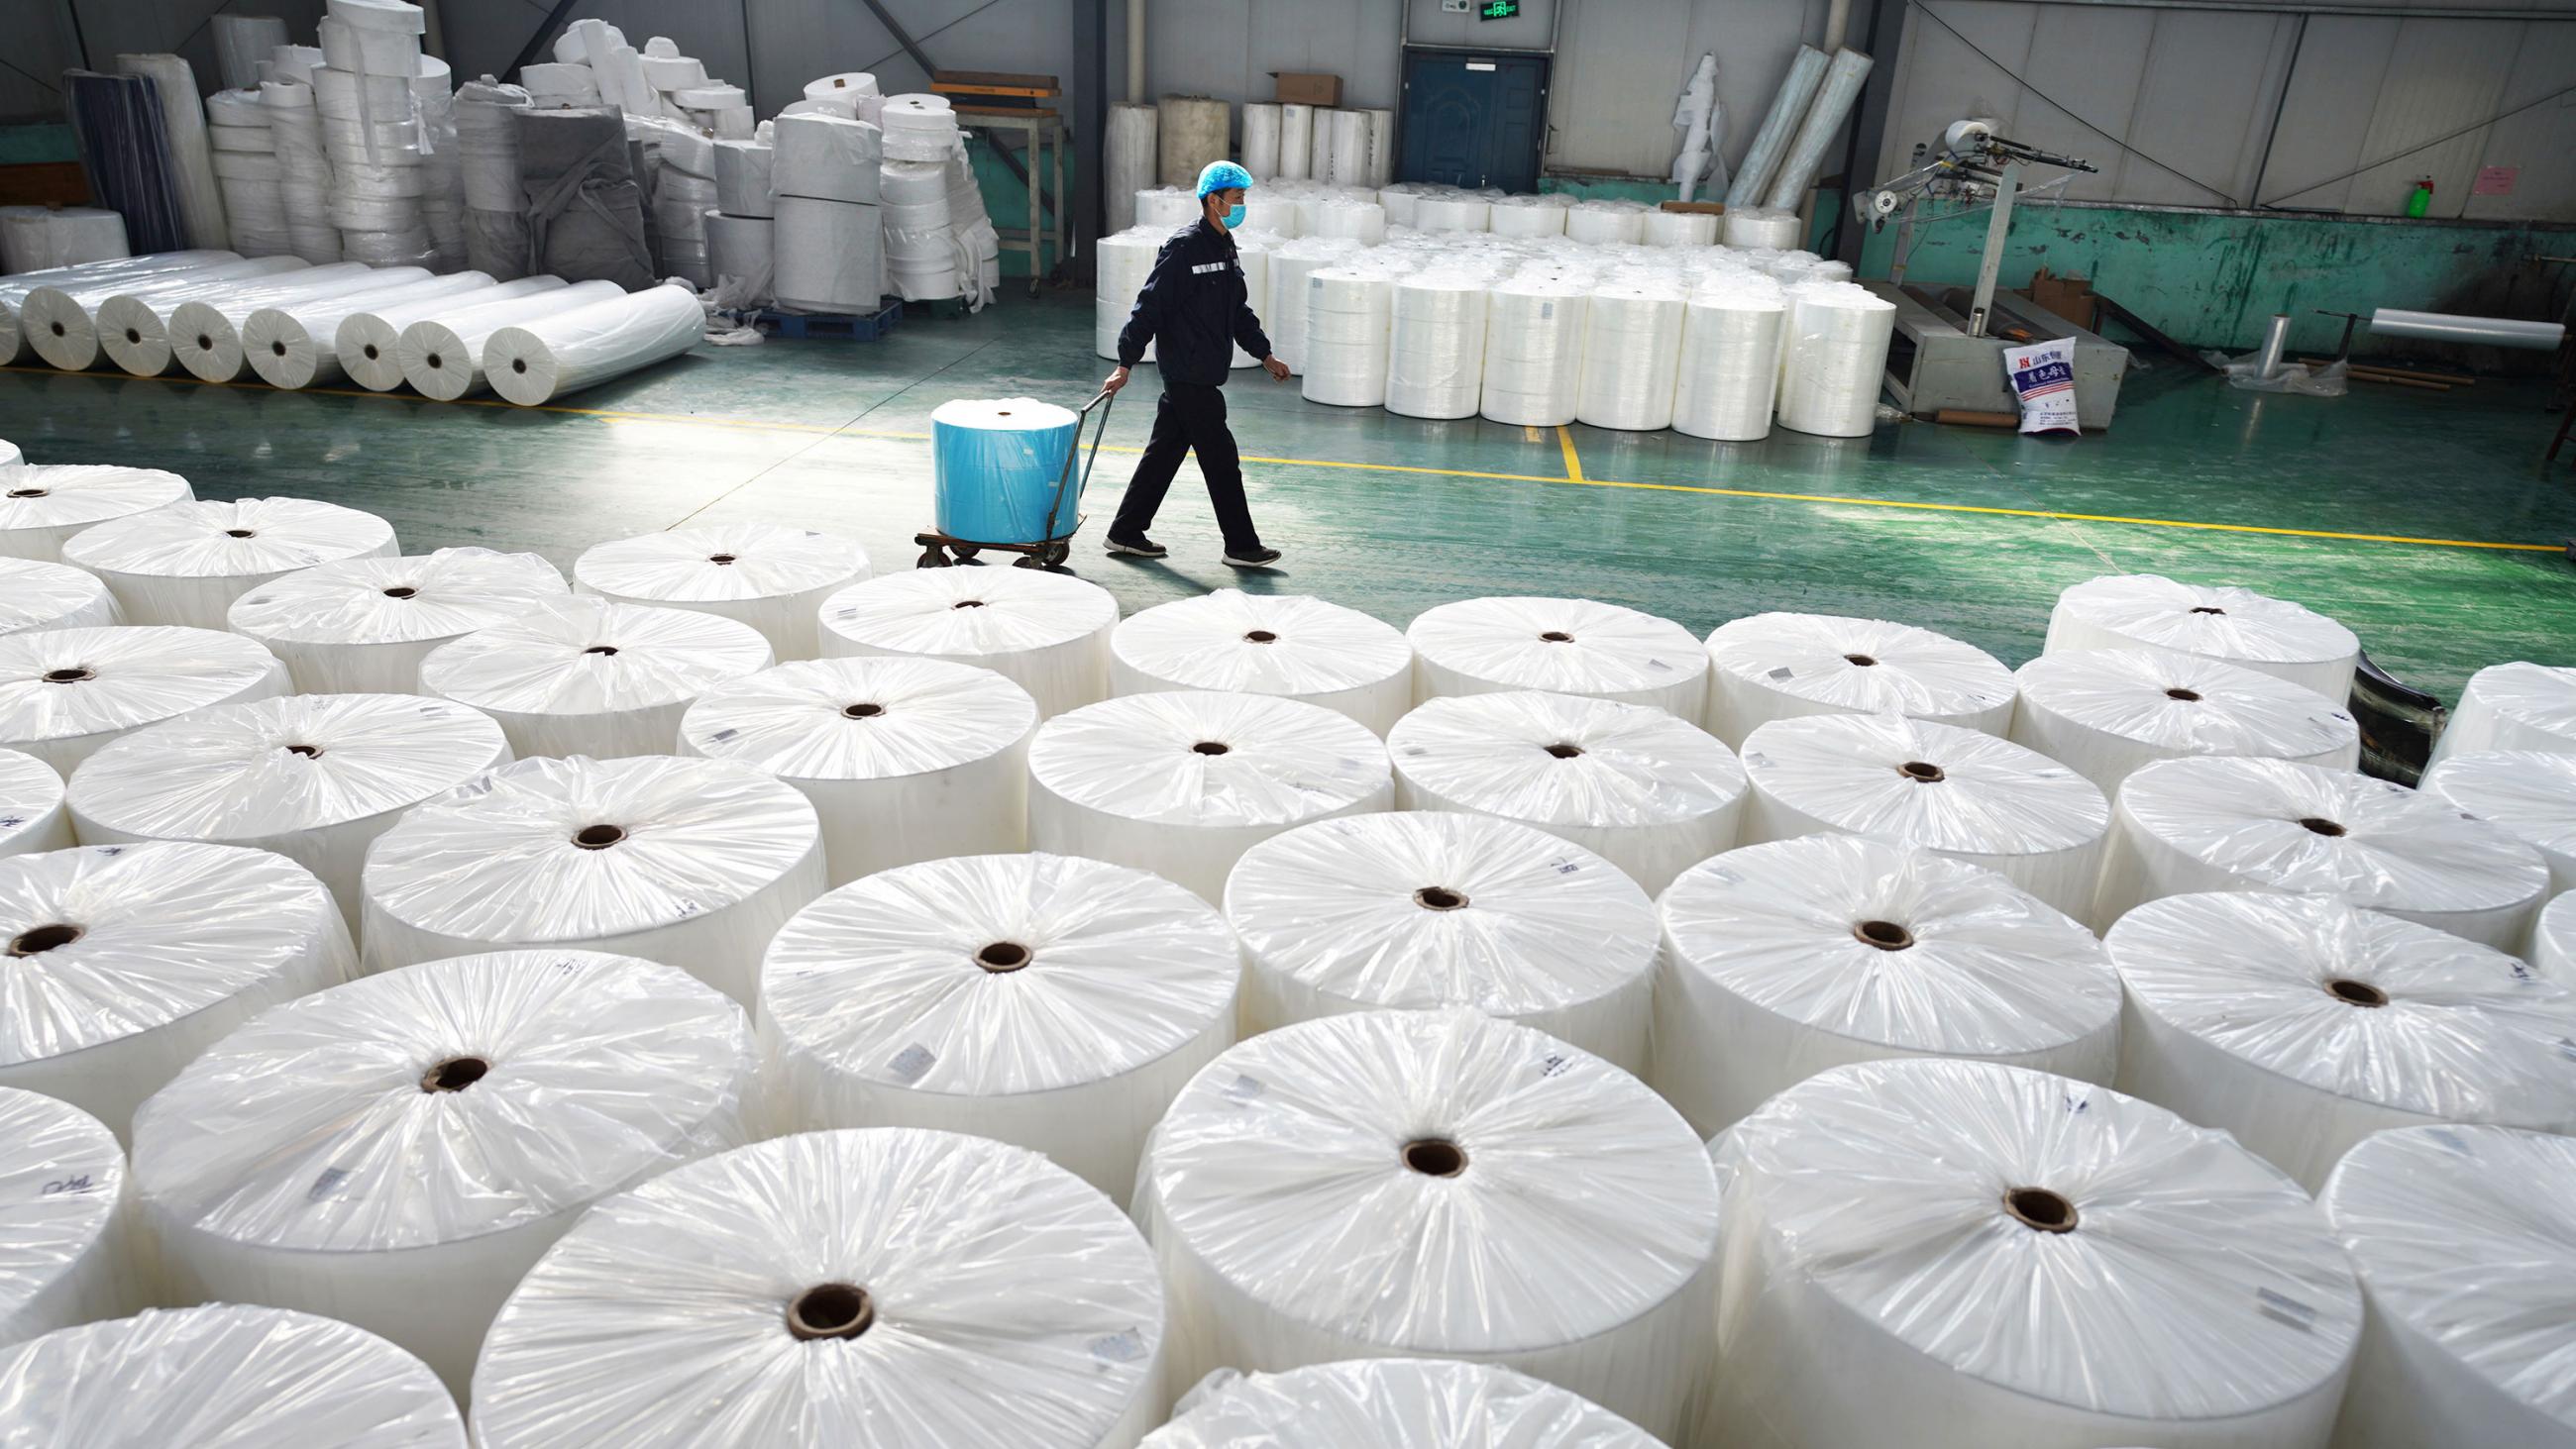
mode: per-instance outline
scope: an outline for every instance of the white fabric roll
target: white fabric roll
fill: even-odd
[[[1143,609],[1118,625],[1111,638],[1113,690],[1120,695],[1177,690],[1214,690],[1281,696],[1319,705],[1352,718],[1382,738],[1411,704],[1413,650],[1400,632],[1371,616],[1309,596],[1254,594],[1228,589]]]
[[[1797,214],[1793,211],[1754,207],[1729,206],[1723,216],[1722,243],[1729,248],[1795,250],[1802,240]]]
[[[890,1129],[802,1134],[732,1151],[674,1171],[599,1205],[550,1250],[493,1323],[473,1384],[473,1429],[480,1449],[577,1449],[609,1436],[624,1449],[684,1449],[716,1436],[741,1445],[847,1441],[973,1449],[1129,1449],[1163,1413],[1164,1297],[1150,1252],[1115,1208],[1075,1177],[1022,1148],[942,1132]]]
[[[1685,316],[1685,301],[1681,293],[1656,286],[1606,285],[1593,290],[1587,309],[1585,357],[1576,417],[1590,426],[1626,430],[1657,430],[1671,425]]]
[[[886,244],[878,207],[781,195],[776,202],[773,250],[777,299],[782,306],[795,310],[840,314],[872,311],[889,290]]]
[[[1108,111],[1102,166],[1102,181],[1107,218],[1105,232],[1123,232],[1138,223],[1134,198],[1139,189],[1154,182],[1158,167],[1159,110],[1150,103],[1113,102]]]
[[[516,113],[532,106],[531,94],[522,87],[476,81],[459,88],[453,103],[458,139],[461,199],[466,207],[516,213],[526,206]],[[602,69],[599,81],[605,86],[610,76]]]
[[[1613,244],[1641,244],[1645,238],[1646,209],[1639,203],[1610,200],[1586,200],[1575,203],[1566,214],[1566,235],[1572,240],[1592,245]]]
[[[1406,630],[1417,656],[1415,697],[1419,700],[1501,691],[1537,690],[1655,706],[1691,721],[1700,717],[1709,665],[1707,652],[1679,624],[1623,607],[1584,599],[1498,597],[1452,602],[1424,611]]]
[[[129,286],[148,276],[182,276],[211,266],[242,261],[238,253],[226,250],[185,250],[62,266],[0,276],[0,363],[19,362],[30,342],[22,323],[21,310],[26,300],[39,288],[50,286],[80,290],[121,283]]]
[[[437,303],[454,307],[496,286],[492,278],[484,272],[467,271],[377,292],[284,308],[262,308],[245,317],[240,329],[246,366],[271,386],[289,390],[335,382],[344,376],[335,341],[343,321],[364,311]],[[399,328],[387,328],[383,348],[391,348]],[[398,371],[398,358],[391,365]]]
[[[1689,436],[1725,441],[1756,441],[1768,435],[1772,421],[1787,312],[1779,288],[1762,278],[1697,289],[1686,304],[1682,343],[1678,359],[1672,428]]]
[[[654,89],[666,95],[680,90],[705,84],[708,78],[702,61],[695,57],[659,53],[648,46],[641,56],[644,74]]]
[[[1177,187],[1164,186],[1139,189],[1133,197],[1137,226],[1165,231],[1190,224],[1198,215],[1198,204],[1190,191]]]
[[[285,667],[261,645],[236,635],[187,627],[105,627],[38,631],[0,637],[0,744],[28,753],[66,774],[104,745],[129,732],[215,705],[270,698],[292,692]]]
[[[1404,278],[1393,287],[1385,407],[1398,415],[1432,418],[1474,417],[1481,403],[1487,326],[1485,279],[1462,273],[1427,273]]]
[[[1835,437],[1863,437],[1874,431],[1879,396],[1885,384],[1886,360],[1893,339],[1895,304],[1852,282],[1814,282],[1791,289],[1784,341],[1784,361],[1777,403],[1779,425],[1798,432]]]
[[[167,292],[148,298],[117,296],[100,305],[97,314],[103,348],[118,367],[137,376],[156,376],[170,371],[174,362],[215,348],[217,337],[232,331],[232,318],[244,318],[255,309],[373,291],[394,283],[427,279],[429,272],[419,268],[380,269],[346,262],[295,270],[267,278],[218,285],[192,292]]]
[[[2158,760],[2200,755],[2238,755],[2280,758],[2342,770],[2358,767],[2359,730],[2351,715],[2294,684],[2222,661],[2141,649],[2103,649],[2042,655],[2015,674],[2021,694],[2009,737],[2083,773],[2110,795],[2132,771]]]
[[[465,956],[347,983],[276,1009],[227,1036],[148,1101],[135,1118],[135,1183],[178,1297],[275,1305],[347,1320],[416,1354],[461,1394],[489,1322],[527,1270],[590,1204],[678,1165],[745,1142],[758,1056],[744,1009],[674,968],[629,957],[559,949]]]
[[[689,705],[712,686],[758,673],[775,661],[765,638],[748,624],[686,609],[635,605],[581,595],[547,601],[508,620],[440,645],[420,661],[420,691],[471,705],[499,719],[517,755],[610,758],[668,754],[675,748],[680,721]]]
[[[714,151],[719,210],[740,217],[773,217],[774,142],[758,140],[719,140]]]
[[[411,297],[344,314],[332,332],[331,344],[340,371],[361,387],[385,392],[403,383],[398,343],[404,330],[415,323],[456,315],[466,309],[511,298],[535,296],[564,288],[564,279],[550,275],[537,275],[450,295]]]
[[[1317,112],[1319,124],[1329,119],[1329,144],[1323,150],[1323,160],[1317,175],[1325,184],[1344,187],[1373,184],[1369,176],[1370,116],[1366,111],[1355,109],[1330,109]]]
[[[2534,965],[2562,980],[2576,980],[2576,890],[2558,896],[2540,913],[2525,953]]]
[[[223,629],[231,602],[284,573],[343,558],[392,556],[399,552],[392,526],[376,515],[332,504],[288,497],[176,502],[155,511],[102,522],[63,544],[63,559],[105,579],[131,623]]]
[[[2420,1127],[2379,1133],[2353,1149],[2320,1196],[2320,1205],[2355,1263],[2370,1311],[2335,1443],[2342,1449],[2396,1449],[2435,1444],[2465,1449],[2562,1449],[2576,1441],[2576,1384],[2567,1367],[2576,1312],[2576,1216],[2576,1144],[2563,1137],[2494,1127]]]
[[[217,301],[190,301],[171,310],[166,341],[180,365],[191,375],[207,381],[230,381],[238,377],[248,362],[243,328],[254,314],[270,309],[290,313],[328,306],[343,299],[369,301],[438,282],[419,267],[393,267],[315,280],[299,288],[243,289]],[[335,271],[329,267],[316,267],[292,277]]]
[[[62,776],[46,762],[21,751],[0,749],[0,857],[65,849],[74,843]]]
[[[2560,1043],[2576,1034],[2576,992],[2508,955],[2418,924],[2330,898],[2264,892],[2171,896],[2124,915],[2105,938],[2127,992],[2118,1086],[2217,1129],[2221,1128],[2315,1192],[2345,1152],[2376,1130],[2435,1122],[2482,1122],[2566,1132],[2576,1129],[2576,1092]]]
[[[19,330],[24,339],[47,364],[68,372],[92,368],[102,355],[95,311],[112,297],[121,295],[154,296],[170,293],[196,295],[231,282],[253,280],[306,268],[298,257],[272,257],[212,263],[180,273],[158,274],[142,281],[130,277],[93,284],[85,280],[40,287],[26,293],[19,305]]]
[[[896,867],[828,894],[802,913],[772,943],[763,970],[759,1021],[783,1131],[907,1126],[970,1133],[1043,1153],[1124,1207],[1148,1133],[1187,1081],[1234,1041],[1239,951],[1223,920],[1205,903],[1167,880],[1105,862],[1041,854],[959,856]]]
[[[374,972],[476,950],[521,946],[585,946],[674,964],[747,1005],[753,1000],[761,951],[780,926],[824,889],[823,854],[816,811],[797,791],[750,768],[723,761],[665,758],[523,760],[412,811],[370,849],[366,868],[366,969]]]
[[[504,554],[481,548],[453,548],[418,556],[342,560],[283,576],[249,592],[231,606],[227,618],[232,631],[259,641],[285,662],[297,692],[308,694],[419,694],[419,665],[430,652],[449,640],[508,621],[569,593],[561,574],[539,554]]]
[[[113,847],[87,847],[0,859],[0,940],[7,943],[13,1007],[0,1028],[0,1085],[37,1091],[77,1105],[124,1138],[136,1107],[217,1039],[266,1008],[347,980],[355,964],[350,934],[324,886],[302,867],[269,852],[190,842],[151,842]]]
[[[193,497],[188,481],[176,474],[158,470],[105,465],[29,465],[15,462],[0,467],[0,556],[59,562],[63,543],[95,524],[158,509]]]
[[[450,402],[485,389],[484,344],[499,331],[602,303],[622,301],[626,294],[616,281],[593,279],[524,296],[468,302],[406,326],[397,340],[395,355],[403,379],[425,397]]]
[[[2112,812],[2101,790],[2080,774],[2027,748],[1971,730],[1886,715],[1829,715],[1777,720],[1751,731],[1740,750],[1753,790],[1742,838],[1749,844],[1823,833],[1869,836],[1911,845],[1995,871],[2062,912],[2085,918],[2102,865]]]
[[[1222,1369],[1184,1399],[1173,1422],[1145,1438],[1145,1449],[1234,1449],[1261,1443],[1331,1445],[1338,1449],[1479,1449],[1508,1444],[1517,1449],[1662,1449],[1661,1443],[1622,1418],[1552,1385],[1491,1365],[1428,1359],[1375,1359],[1324,1364],[1280,1374],[1245,1375]]]
[[[760,631],[780,660],[813,659],[819,652],[816,615],[827,599],[869,576],[868,559],[856,542],[838,535],[780,525],[750,522],[670,530],[593,546],[577,559],[573,577],[583,592],[631,604],[660,605],[730,618]]]
[[[2167,896],[2203,891],[2280,891],[2335,896],[2505,950],[2519,948],[2547,894],[2550,871],[2536,850],[2494,825],[2468,818],[2440,799],[2354,773],[2279,760],[2204,756],[2160,762],[2135,771],[2121,784],[2115,827],[2092,917],[2104,929],[2138,904]]]
[[[1382,1009],[1466,1008],[1542,1030],[1634,1073],[1644,1070],[1657,938],[1652,904],[1636,883],[1597,854],[1528,825],[1471,815],[1404,812],[1320,821],[1291,830],[1247,850],[1229,877],[1224,907],[1248,958],[1241,1019],[1247,1035],[1325,1016]]]
[[[1487,225],[1495,235],[1518,237],[1560,236],[1564,234],[1570,208],[1544,204],[1546,199],[1536,196],[1508,196],[1492,202]]]
[[[1728,1251],[1709,1430],[1756,1449],[1901,1444],[1917,1449],[2010,1445],[2052,1449],[2145,1442],[2182,1449],[2324,1449],[2361,1330],[2362,1306],[2350,1266],[2307,1196],[2252,1154],[2149,1103],[2050,1074],[1983,1062],[1908,1060],[1837,1067],[1781,1094],[1714,1143]]]
[[[1712,213],[1675,212],[1657,209],[1644,214],[1640,240],[1644,245],[1665,248],[1715,245],[1718,238],[1719,216]]]
[[[1395,279],[1384,272],[1347,266],[1329,266],[1311,272],[1307,278],[1302,394],[1309,401],[1339,406],[1375,407],[1384,405],[1388,372],[1388,343]]]
[[[2044,653],[2111,648],[2147,648],[2229,662],[2289,681],[2327,698],[2338,709],[2347,701],[2360,646],[2350,629],[2299,605],[2234,587],[2204,587],[2153,575],[2107,575],[2063,590],[2051,615]]]
[[[1276,178],[1283,181],[1303,180],[1320,172],[1315,135],[1317,110],[1312,105],[1282,102],[1280,106],[1281,119]],[[1330,138],[1328,127],[1321,150],[1329,153]]]
[[[2453,753],[2494,750],[2516,750],[2576,754],[2576,667],[2548,667],[2521,661],[2484,667],[2472,675],[2433,750],[2431,760],[2435,765]]]
[[[883,158],[883,134],[876,126],[826,113],[780,116],[775,123],[770,178],[777,195],[857,203],[877,203],[880,198],[880,164]]]
[[[1026,847],[1027,743],[1038,722],[1036,706],[1023,689],[988,670],[927,658],[879,657],[796,662],[715,686],[688,708],[679,731],[679,753],[745,764],[795,787],[812,803],[821,821],[829,882],[837,886],[892,867],[951,856],[1014,852]]]
[[[1110,697],[1111,635],[1118,622],[1117,602],[1104,588],[1082,579],[1032,570],[953,568],[909,571],[873,578],[830,597],[820,611],[824,656],[921,655],[993,669],[1030,692],[1043,720]]]
[[[2525,751],[2454,753],[2439,760],[2423,777],[2421,789],[2465,813],[2498,826],[2538,851],[2551,870],[2551,894],[2576,890],[2576,755]]]
[[[0,1350],[56,1330],[132,1312],[144,1302],[147,1282],[136,1252],[135,1211],[126,1158],[113,1132],[67,1101],[13,1088],[0,1088],[0,1265]]]
[[[1115,361],[1118,356],[1117,338],[1132,314],[1136,296],[1149,276],[1162,239],[1140,226],[1137,230],[1101,237],[1095,245],[1095,261],[1098,271],[1095,305],[1095,353],[1105,359]],[[1286,348],[1288,341],[1274,337],[1274,349]],[[1150,343],[1142,360],[1153,361],[1154,351]]]
[[[1322,201],[1317,210],[1316,223],[1311,230],[1314,235],[1355,239],[1367,245],[1375,245],[1384,240],[1386,223],[1383,207],[1374,202],[1339,199]]]
[[[861,71],[850,71],[823,76],[807,83],[802,90],[803,98],[839,101],[854,101],[858,98],[881,95],[880,83],[872,73]]]
[[[1269,180],[1279,173],[1282,120],[1282,105],[1275,103],[1246,103],[1242,109],[1242,164],[1247,172],[1256,182]]]
[[[1300,1023],[1242,1042],[1193,1079],[1149,1141],[1135,1209],[1161,1259],[1172,1300],[1174,1380],[1186,1383],[1216,1365],[1275,1372],[1346,1358],[1429,1355],[1501,1364],[1578,1393],[1670,1439],[1712,1350],[1717,1191],[1703,1148],[1676,1114],[1626,1072],[1545,1033],[1463,1011],[1363,1013]]]
[[[2015,677],[1987,652],[1933,631],[1887,621],[1818,614],[1765,613],[1732,620],[1713,631],[1706,644],[1712,663],[1705,723],[1710,732],[1739,749],[1752,730],[1773,720],[1825,714],[1894,714],[2001,736],[2013,723],[2016,695]]]
[[[123,615],[103,582],[93,575],[69,565],[0,555],[0,635],[40,630],[105,626],[123,623]]]
[[[1154,872],[1219,903],[1228,871],[1249,846],[1309,820],[1387,810],[1394,794],[1384,745],[1349,717],[1298,700],[1259,695],[1176,690],[1129,696],[1074,710],[1043,725],[1031,747],[1030,840],[1035,849],[1102,859]]]
[[[1415,226],[1425,233],[1444,231],[1483,232],[1490,229],[1491,202],[1482,196],[1471,194],[1454,195],[1423,195],[1415,204]]]
[[[1543,278],[1517,278],[1490,289],[1480,406],[1481,415],[1496,422],[1550,428],[1574,421],[1579,408],[1589,290],[1575,283]],[[1531,214],[1563,215],[1554,208],[1531,208]]]

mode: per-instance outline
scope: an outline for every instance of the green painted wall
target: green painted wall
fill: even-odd
[[[992,143],[978,136],[967,149],[986,208],[997,228],[1007,236],[1013,229],[1025,229],[1028,206],[1028,183],[1012,172],[996,155]],[[1029,270],[1026,253],[1007,249],[1000,253],[1002,275],[1027,277]],[[1068,195],[1074,187],[1079,152],[1069,147],[1064,162],[1064,184]],[[1051,195],[1054,183],[1051,147],[1049,168],[1039,178]],[[1058,258],[1051,237],[1043,248],[1049,270]],[[1021,154],[1016,146],[1011,149],[1015,159]]]
[[[65,123],[35,123],[0,127],[0,165],[71,162],[79,159],[71,127]]]

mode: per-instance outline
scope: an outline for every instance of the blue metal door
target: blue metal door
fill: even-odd
[[[1541,56],[1416,49],[1406,53],[1400,128],[1403,144],[1396,179],[1478,187],[1498,187],[1514,193],[1536,192],[1545,127],[1549,61]]]

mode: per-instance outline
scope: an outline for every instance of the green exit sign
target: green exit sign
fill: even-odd
[[[1479,15],[1480,20],[1493,20],[1515,18],[1522,13],[1521,0],[1481,0]]]

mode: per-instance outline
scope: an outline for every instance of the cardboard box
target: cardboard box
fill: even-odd
[[[1327,107],[1340,106],[1342,82],[1337,75],[1318,73],[1272,72],[1276,83],[1276,101]]]
[[[1726,209],[1722,202],[1685,202],[1674,200],[1667,200],[1660,203],[1660,210],[1670,213],[1708,215],[1722,215]]]

